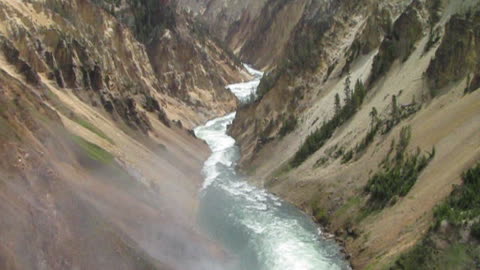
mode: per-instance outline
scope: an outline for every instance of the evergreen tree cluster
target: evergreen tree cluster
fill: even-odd
[[[280,136],[283,137],[290,133],[291,132],[296,128],[297,124],[297,119],[293,116],[291,116],[285,120],[284,121],[279,133]]]
[[[269,92],[276,84],[279,79],[284,75],[286,70],[281,67],[279,67],[274,70],[265,74],[262,78],[258,87],[257,91],[259,99],[259,100]]]
[[[156,0],[127,0],[130,6],[134,16],[134,22],[133,29],[138,39],[143,42],[147,43],[154,39],[166,29],[173,29],[176,25],[176,1]]]
[[[441,221],[446,220],[451,224],[458,226],[467,221],[475,219],[480,217],[480,163],[468,170],[462,175],[463,185],[456,186],[450,197],[442,204],[436,208],[434,214],[438,226]],[[478,233],[478,228],[480,226],[478,221],[475,232]]]
[[[336,93],[334,104],[335,108],[335,112],[334,116],[311,134],[309,135],[304,143],[296,153],[290,163],[291,167],[297,167],[305,161],[308,157],[314,153],[324,145],[328,139],[330,139],[336,129],[351,118],[362,104],[366,94],[366,89],[363,83],[359,79],[357,82],[354,89],[351,88],[351,80],[349,75],[345,80],[344,91],[345,96],[344,99],[344,104],[342,107],[340,100],[340,96]]]
[[[409,117],[416,112],[422,107],[414,101],[416,100],[414,98],[411,104],[405,105],[399,105],[397,101],[397,97],[393,94],[392,100],[390,107],[390,113],[384,117],[380,117],[376,108],[373,106],[369,115],[371,119],[370,123],[370,127],[364,139],[352,149],[346,152],[345,153],[342,158],[342,163],[345,163],[349,161],[354,157],[358,158],[368,147],[374,140],[378,133],[385,134],[389,132],[403,120]]]
[[[480,162],[476,165],[462,174],[463,185],[457,186],[449,197],[434,210],[434,226],[423,240],[413,248],[400,256],[390,268],[391,270],[406,269],[479,269],[480,265],[480,249],[478,242],[472,241],[465,241],[465,234],[458,228],[470,225],[470,235],[477,241],[480,241],[480,222],[478,219],[480,216],[480,195],[477,194],[480,189]],[[448,221],[449,224],[454,226],[454,229],[449,231],[445,234],[438,231],[441,221]],[[471,220],[478,220],[472,224]],[[442,243],[437,240],[442,239]]]
[[[400,133],[400,138],[397,144],[393,141],[389,152],[383,162],[381,170],[372,176],[365,187],[365,191],[370,195],[367,207],[374,210],[383,208],[390,203],[394,203],[397,196],[403,197],[408,193],[415,183],[420,173],[429,163],[435,157],[435,148],[432,149],[433,152],[423,155],[418,147],[416,151],[413,155],[406,152],[410,141],[411,135],[410,127],[403,127]],[[393,151],[395,154],[391,157]]]

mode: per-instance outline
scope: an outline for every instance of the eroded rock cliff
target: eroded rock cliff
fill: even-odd
[[[479,144],[480,116],[477,68],[476,15],[479,8],[478,1],[328,1],[305,1],[305,10],[291,32],[279,60],[266,65],[275,67],[260,83],[258,101],[240,109],[230,131],[240,144],[242,155],[240,167],[252,176],[252,181],[273,191],[311,214],[320,222],[329,227],[352,255],[352,262],[355,267],[381,269],[395,262],[397,257],[420,241],[432,224],[433,209],[449,195],[453,184],[459,184],[461,173],[479,160],[479,149],[471,146]],[[475,252],[468,248],[469,267]],[[474,246],[473,237],[467,237],[467,246]],[[265,33],[276,26],[266,26]]]
[[[154,14],[145,14],[149,1],[30,0],[0,1],[0,216],[0,269],[221,269],[226,257],[222,250],[200,233],[195,226],[196,197],[202,178],[200,174],[203,162],[208,155],[208,147],[192,136],[190,129],[206,120],[233,110],[237,100],[224,87],[226,83],[250,78],[244,68],[207,35],[202,36],[195,32],[193,23],[170,7],[170,1],[156,2]]]

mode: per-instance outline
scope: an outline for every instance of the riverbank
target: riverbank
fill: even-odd
[[[200,138],[206,141],[213,153],[206,162],[203,170],[205,180],[201,194],[201,202],[199,210],[199,223],[212,238],[222,244],[234,257],[231,264],[223,269],[242,270],[256,269],[261,270],[275,270],[294,269],[303,270],[334,269],[350,269],[348,263],[344,260],[339,248],[333,240],[327,239],[309,217],[290,204],[271,194],[263,188],[258,188],[248,184],[247,179],[236,171],[236,165],[240,157],[238,148],[234,139],[226,134],[227,127],[232,123],[236,113],[232,113],[223,117],[212,120],[202,126],[195,129],[195,134]],[[231,90],[239,96],[240,102],[247,102],[254,96],[260,77],[253,81],[228,86]]]
[[[410,102],[416,93],[425,93],[424,85],[415,75],[423,73],[429,62],[428,58],[420,56],[422,52],[420,48],[412,55],[421,59],[421,66],[415,59],[405,62],[406,67],[395,66],[382,83],[371,90],[365,103],[349,121],[335,131],[323,147],[297,168],[289,168],[289,162],[309,134],[315,130],[311,123],[323,123],[317,118],[324,115],[328,119],[328,112],[322,114],[323,110],[333,110],[334,94],[343,91],[345,79],[339,79],[322,89],[327,98],[320,96],[313,107],[298,119],[298,127],[285,137],[267,137],[260,149],[256,151],[251,160],[238,165],[251,179],[251,183],[269,190],[325,223],[329,231],[336,235],[338,240],[343,242],[355,268],[368,268],[377,269],[389,264],[423,238],[432,223],[432,211],[451,191],[453,185],[461,184],[461,174],[480,159],[478,148],[480,144],[480,91],[465,94],[465,81],[460,81],[444,89],[441,95],[423,102],[420,110],[403,120],[389,132],[376,135],[366,149],[352,155],[351,159],[343,158],[361,144],[369,130],[371,118],[369,114],[375,106],[384,118],[390,116],[391,96],[402,92],[397,101],[400,107]],[[435,157],[419,175],[407,196],[398,196],[383,208],[375,211],[365,211],[369,196],[364,190],[369,180],[376,173],[382,171],[381,163],[390,151],[392,142],[399,142],[403,128],[411,129],[411,136],[406,152],[410,155],[420,149],[421,153],[428,154],[435,148]],[[249,151],[255,147],[247,134],[253,130],[239,124],[235,136],[240,145]],[[352,67],[352,74],[358,76],[369,71],[367,61]],[[251,116],[261,114],[263,108],[247,107],[239,117]],[[400,77],[409,86],[399,92],[397,85]],[[260,125],[261,121],[249,120],[249,126]]]

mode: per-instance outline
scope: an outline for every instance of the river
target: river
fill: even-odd
[[[250,185],[243,176],[236,171],[236,164],[240,156],[239,150],[233,138],[227,135],[227,128],[235,118],[235,112],[210,121],[204,125],[195,129],[196,136],[206,142],[213,152],[204,165],[203,172],[205,179],[201,193],[198,221],[201,227],[215,240],[225,247],[228,252],[234,257],[233,262],[224,270],[321,270],[350,269],[347,262],[343,258],[338,245],[332,240],[325,237],[318,226],[306,215],[293,206],[265,190]],[[247,66],[250,73],[256,77],[253,81],[227,86],[242,102],[246,102],[254,95],[263,74]]]

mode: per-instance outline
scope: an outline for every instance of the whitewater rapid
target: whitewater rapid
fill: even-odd
[[[201,193],[200,206],[198,220],[202,228],[206,230],[213,238],[224,246],[234,258],[226,270],[321,270],[350,269],[343,257],[337,244],[333,241],[325,238],[318,227],[307,216],[291,205],[263,189],[257,188],[247,183],[245,178],[237,173],[235,168],[240,156],[239,150],[233,138],[227,135],[227,129],[234,119],[236,114],[232,113],[210,121],[195,129],[196,136],[206,142],[213,152],[204,165],[203,172],[205,179]],[[246,66],[249,71],[255,78],[251,81],[227,86],[242,102],[248,101],[250,97],[254,96],[263,73]]]

